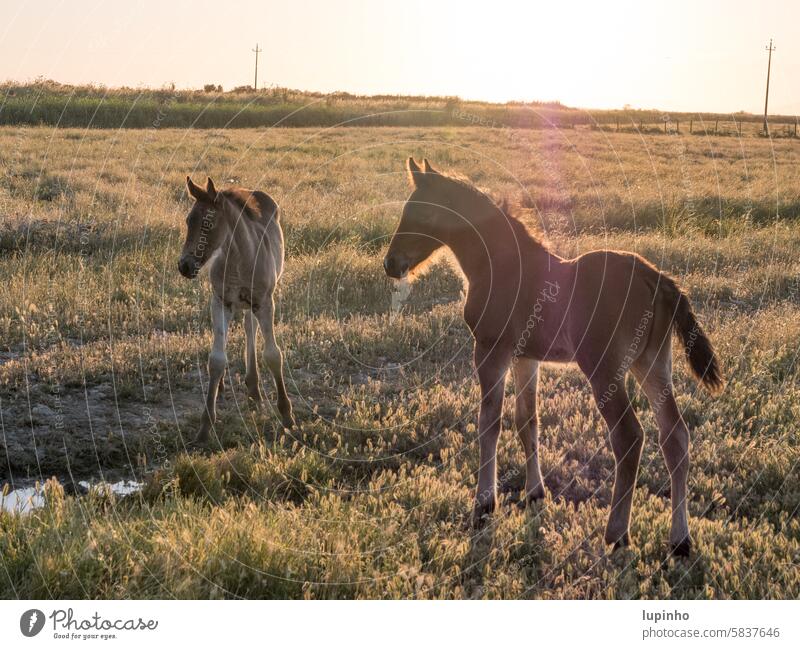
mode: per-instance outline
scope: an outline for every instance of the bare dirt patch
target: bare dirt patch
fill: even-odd
[[[197,394],[190,390],[153,391],[144,399],[119,398],[112,384],[104,383],[84,388],[52,388],[42,383],[31,385],[27,392],[19,392],[2,401],[2,436],[0,440],[0,482],[9,479],[47,478],[53,475],[83,478],[114,469],[126,469],[132,473],[165,459],[177,449],[186,416],[197,411],[200,406]]]

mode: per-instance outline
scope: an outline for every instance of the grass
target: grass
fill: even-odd
[[[665,116],[662,111],[633,109],[613,110],[583,110],[564,106],[557,102],[512,102],[501,104],[463,100],[457,97],[405,96],[388,95],[360,96],[342,92],[325,94],[274,87],[255,91],[247,85],[225,92],[209,83],[208,91],[176,90],[174,86],[158,89],[108,88],[104,86],[74,86],[41,79],[31,83],[0,83],[0,125],[46,125],[85,128],[243,128],[280,126],[297,127],[370,126],[478,126],[509,129],[590,127],[604,130],[656,134],[668,130],[681,130],[699,135],[755,135],[759,133],[763,117],[751,114],[675,113]],[[796,117],[771,116],[772,136],[797,138]]]
[[[0,596],[33,598],[137,597],[600,598],[797,598],[800,594],[799,451],[800,185],[797,144],[790,140],[617,133],[586,129],[536,131],[499,128],[414,128],[106,131],[17,126],[0,129],[0,340],[0,404],[1,414],[0,483],[46,482],[47,506],[26,516],[0,513]],[[541,506],[525,512],[517,506],[523,483],[522,458],[507,409],[500,449],[501,506],[490,527],[476,535],[467,526],[478,460],[476,430],[478,391],[471,370],[471,339],[460,317],[462,282],[447,263],[439,263],[416,285],[401,313],[391,314],[391,288],[382,274],[381,258],[408,191],[402,165],[407,155],[426,156],[439,166],[464,173],[482,186],[516,199],[527,222],[565,256],[600,247],[634,249],[676,276],[687,289],[722,359],[729,385],[717,399],[698,391],[679,355],[675,367],[680,406],[692,431],[691,522],[697,550],[688,561],[667,557],[668,476],[658,451],[653,417],[642,396],[630,385],[647,437],[634,507],[631,547],[611,554],[601,540],[609,505],[613,458],[586,382],[574,367],[545,367],[541,386],[542,466],[549,495]],[[241,325],[233,328],[216,451],[207,456],[186,455],[182,447],[198,426],[209,339],[206,284],[183,280],[175,270],[188,204],[183,188],[185,173],[266,189],[283,205],[288,262],[278,297],[278,337],[286,356],[300,430],[280,435],[272,409],[253,410],[244,403]],[[147,482],[136,497],[71,496],[73,478],[125,475]]]

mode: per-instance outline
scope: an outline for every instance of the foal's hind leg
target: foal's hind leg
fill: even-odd
[[[211,301],[211,309],[213,341],[208,363],[209,381],[205,409],[201,421],[201,425],[195,440],[198,445],[208,442],[210,429],[216,420],[216,401],[220,385],[223,378],[227,360],[226,353],[227,332],[232,316],[232,312],[215,294]]]
[[[292,405],[286,390],[283,373],[283,358],[282,353],[276,342],[274,334],[274,303],[271,295],[258,312],[257,316],[264,339],[264,359],[272,374],[275,382],[277,394],[277,405],[284,428],[291,428],[295,426],[292,409]]]
[[[688,524],[687,497],[687,484],[690,461],[689,450],[689,432],[682,418],[673,393],[671,358],[671,345],[669,339],[655,358],[649,361],[642,359],[633,370],[649,401],[659,428],[659,444],[670,476],[672,516],[670,535],[670,544],[672,552],[679,556],[685,556],[689,554],[691,546]]]
[[[258,325],[256,317],[249,309],[245,314],[244,321],[244,325],[246,336],[246,347],[245,366],[246,368],[245,381],[249,398],[255,402],[260,402],[262,398],[260,386],[256,349],[257,329]]]
[[[512,363],[512,368],[515,390],[515,426],[525,453],[526,463],[526,484],[525,488],[526,502],[531,502],[544,498],[545,492],[539,462],[538,423],[537,402],[538,369],[539,363],[535,360],[517,356]]]
[[[615,477],[610,514],[605,534],[605,541],[616,546],[629,545],[629,527],[632,503],[644,437],[641,426],[633,410],[625,390],[624,377],[609,379],[596,376],[590,378],[595,400],[610,431],[610,440],[615,459]]]

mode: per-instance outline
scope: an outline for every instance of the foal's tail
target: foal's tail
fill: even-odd
[[[711,342],[699,324],[693,311],[688,297],[677,285],[673,280],[662,275],[662,290],[669,302],[673,320],[673,329],[680,338],[683,344],[685,353],[694,376],[712,393],[718,393],[722,389],[724,382],[721,372],[719,362]]]

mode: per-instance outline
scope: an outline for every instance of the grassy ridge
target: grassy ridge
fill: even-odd
[[[0,597],[288,597],[795,598],[800,596],[798,507],[800,344],[800,159],[794,142],[723,138],[468,128],[282,129],[209,132],[166,129],[123,132],[0,128],[0,274],[0,402],[3,418],[0,483],[50,479],[48,506],[25,517],[0,514]],[[515,198],[523,218],[565,256],[603,247],[635,250],[677,277],[688,292],[721,357],[729,385],[718,399],[697,390],[679,353],[674,364],[679,404],[693,435],[689,510],[697,550],[689,561],[666,558],[669,477],[658,449],[652,412],[634,384],[628,385],[647,437],[634,506],[631,547],[610,555],[601,538],[609,506],[613,457],[588,387],[575,367],[544,367],[540,395],[543,473],[549,496],[541,506],[525,512],[517,507],[525,472],[509,403],[505,409],[499,459],[502,504],[490,528],[476,535],[466,527],[478,463],[476,425],[478,390],[471,368],[471,339],[461,317],[461,283],[449,264],[439,263],[418,282],[402,312],[394,315],[380,260],[408,191],[402,163],[410,153],[467,175],[483,187]],[[279,327],[300,430],[282,436],[271,409],[251,410],[243,400],[243,329],[233,326],[216,451],[205,457],[182,452],[199,421],[210,337],[205,283],[182,280],[175,267],[188,206],[182,180],[189,173],[266,189],[282,204],[288,262],[278,295]],[[75,499],[70,480],[116,473],[147,481],[142,495],[123,499],[100,494]]]
[[[580,110],[553,103],[538,102],[497,104],[461,100],[455,97],[358,96],[345,93],[322,94],[275,88],[254,92],[246,87],[227,92],[178,91],[173,89],[112,89],[90,86],[70,86],[45,81],[26,85],[8,83],[0,85],[0,125],[57,125],[64,128],[239,128],[281,126],[305,127],[310,126],[327,127],[341,125],[364,126],[457,126],[474,125],[509,128],[571,128],[587,126],[649,132],[663,131],[664,113],[656,110]],[[689,120],[694,120],[697,133],[717,130],[722,134],[757,134],[761,118],[751,114],[672,113],[671,129],[677,120],[687,130]],[[778,125],[791,125],[794,136],[795,117],[774,115],[775,135],[789,134]]]

